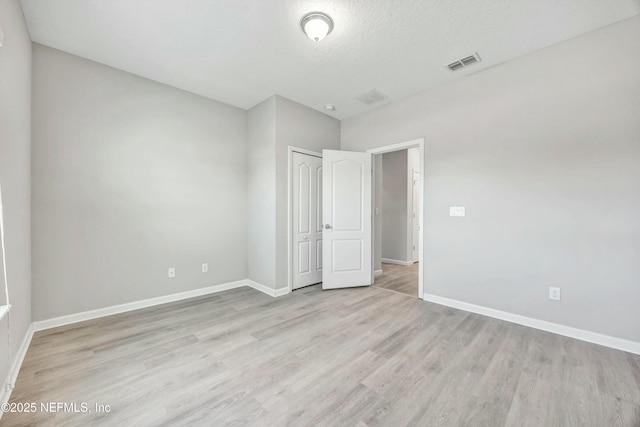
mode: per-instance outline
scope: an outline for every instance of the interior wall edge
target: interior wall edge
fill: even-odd
[[[9,402],[13,389],[16,380],[32,339],[33,335],[35,331],[33,323],[28,327],[21,344],[12,361],[10,370],[8,373],[6,380],[3,384],[8,384],[11,388],[9,389],[2,387],[0,390],[0,405]],[[0,411],[0,420],[2,417],[4,411]]]

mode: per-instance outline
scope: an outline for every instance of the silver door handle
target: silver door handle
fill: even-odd
[[[305,239],[305,241],[309,239],[309,237],[308,236],[304,236],[303,239],[304,241]]]
[[[331,229],[331,225],[327,224],[325,225],[325,229]]]

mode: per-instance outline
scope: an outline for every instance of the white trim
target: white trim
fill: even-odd
[[[424,138],[420,138],[414,140],[398,143],[367,150],[368,153],[375,154],[382,154],[390,152],[398,151],[410,148],[417,147],[421,147],[424,143]],[[421,171],[423,170],[421,164]]]
[[[188,291],[122,304],[58,317],[34,322],[31,325],[34,331],[39,331],[103,317],[116,314],[183,300],[248,286],[274,297],[285,295],[290,292],[288,288],[273,289],[248,279],[245,279]]]
[[[164,296],[138,301],[82,312],[58,317],[40,321],[33,322],[34,331],[38,331],[75,323],[107,316],[154,306],[187,299],[242,287],[247,285],[246,280],[238,280],[240,281],[231,282]]]
[[[397,264],[395,265],[409,266],[414,264],[414,261],[404,261],[392,259],[385,258],[381,258],[382,263]]]
[[[272,297],[277,297],[285,295],[291,292],[288,288],[273,289],[267,286],[254,281],[249,279],[246,280],[246,285],[263,293]]]
[[[251,280],[246,279],[174,294],[93,310],[35,322],[30,325],[27,331],[5,381],[0,389],[0,403],[8,402],[33,336],[34,332],[93,319],[168,303],[192,298],[247,286],[258,290],[268,295],[275,297],[285,295],[291,292],[286,287],[274,290]],[[10,390],[5,389],[6,384],[11,386]],[[0,420],[3,414],[0,410]]]
[[[418,186],[419,188],[421,171],[417,170],[412,167],[410,181],[408,189],[408,196],[410,193],[411,207],[411,212],[408,212],[408,221],[410,225],[408,228],[408,232],[411,237],[408,241],[408,247],[411,260],[418,263],[420,259],[419,252],[420,242],[414,240],[414,218],[413,213],[416,212],[418,223],[418,228],[420,225],[420,199],[422,196],[420,193],[420,188],[417,189],[419,200],[415,204],[413,182],[414,174],[418,173]],[[418,250],[414,250],[417,246]],[[413,206],[417,204],[417,207]],[[420,240],[419,236],[417,240]]]
[[[291,291],[287,288],[279,288],[274,291],[273,294],[274,297],[278,297],[286,295],[290,293]]]
[[[406,200],[407,204],[406,221],[406,238],[405,243],[406,245],[405,258],[413,261],[413,248],[414,244],[413,239],[413,174],[414,169],[409,162],[409,150],[407,150],[406,155],[407,162],[406,187]]]
[[[377,277],[383,274],[383,270],[381,269],[377,270],[375,270],[374,273],[374,277]]]
[[[293,236],[292,228],[293,226],[292,222],[293,218],[292,213],[292,190],[293,192],[292,179],[293,153],[295,152],[316,157],[322,158],[322,153],[317,152],[289,145],[288,148],[288,167],[287,171],[288,175],[287,182],[287,284],[286,293],[282,293],[282,295],[293,291],[293,279],[292,275],[293,265],[293,253],[292,248],[293,244],[292,240]]]
[[[288,146],[289,150],[289,153],[295,152],[307,155],[314,156],[320,158],[322,158],[322,153],[293,146]]]
[[[11,305],[3,305],[1,306],[0,307],[0,320],[2,320],[9,312],[11,308]]]
[[[612,348],[640,355],[640,343],[585,330],[507,312],[473,304],[425,293],[423,299],[430,302],[506,321],[576,339]]]
[[[34,330],[33,324],[28,328],[18,351],[7,375],[6,381],[4,382],[1,390],[0,391],[0,403],[7,403],[9,400],[23,362],[31,342],[33,336]],[[8,384],[12,388],[8,391],[5,387]],[[2,416],[4,412],[0,411],[0,419]]]
[[[419,256],[418,279],[419,284],[418,297],[422,300],[425,291],[424,282],[426,264],[424,256],[424,218],[425,214],[424,205],[424,182],[426,173],[425,166],[425,151],[424,147],[425,143],[425,138],[420,138],[408,141],[376,148],[366,151],[373,155],[402,150],[415,147],[419,147],[420,173],[419,187],[420,197],[420,213],[419,224],[420,228],[419,235]],[[375,191],[373,195],[375,199]],[[375,246],[375,238],[373,241]]]

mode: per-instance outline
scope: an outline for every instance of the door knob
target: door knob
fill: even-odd
[[[303,239],[304,241],[305,239],[305,241],[309,239],[309,237],[308,236],[304,236]]]
[[[331,229],[331,226],[328,224],[326,224],[325,227],[325,229]]]

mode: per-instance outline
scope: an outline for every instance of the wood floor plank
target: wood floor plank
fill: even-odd
[[[314,285],[280,298],[272,298],[251,289],[239,289],[66,326],[36,333],[26,355],[11,402],[87,402],[92,408],[96,403],[112,405],[109,413],[41,412],[4,414],[0,424],[10,426],[161,425],[196,426],[227,425],[277,426],[340,425],[365,427],[407,425],[476,426],[640,426],[640,357],[611,349],[418,300],[399,291],[407,284],[387,282],[382,286],[325,291]],[[406,271],[395,273],[400,283],[414,273]]]
[[[374,287],[385,289],[404,294],[416,297],[418,297],[418,273],[419,263],[415,263],[409,266],[405,266],[387,263],[382,263],[382,275],[375,277]]]

